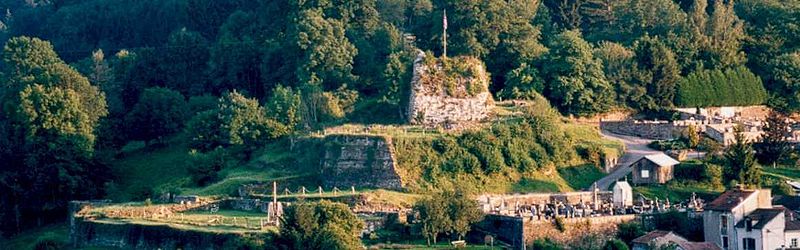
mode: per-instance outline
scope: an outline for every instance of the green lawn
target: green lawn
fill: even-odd
[[[590,164],[585,164],[579,166],[560,168],[559,167],[558,171],[561,176],[572,189],[577,190],[581,190],[591,188],[591,185],[596,181],[604,177],[606,174],[596,167]]]
[[[126,152],[122,158],[115,161],[112,165],[112,172],[114,176],[114,181],[110,184],[108,192],[108,198],[117,201],[141,200],[150,195],[154,189],[162,188],[166,185],[180,185],[176,183],[187,179],[190,159],[189,151],[182,136],[178,136],[168,140],[165,146],[161,148],[140,148],[132,151]]]
[[[692,181],[672,181],[663,185],[642,185],[633,187],[635,195],[635,199],[639,198],[638,194],[642,194],[649,199],[653,199],[657,197],[662,201],[668,198],[672,202],[676,202],[683,201],[691,197],[692,193],[696,193],[697,196],[708,201],[712,200],[720,194],[724,190],[716,190],[704,183],[700,183]]]
[[[57,244],[59,246],[64,247],[69,243],[68,233],[69,229],[67,223],[60,223],[37,228],[27,231],[25,231],[11,238],[4,242],[0,241],[0,245],[4,249],[18,249],[23,250],[35,248],[36,244],[42,240],[49,240]]]
[[[796,181],[800,181],[800,169],[795,168],[791,168],[781,167],[775,168],[767,166],[762,167],[763,172],[768,175],[772,175],[777,177],[781,177],[787,179],[791,179]]]
[[[620,156],[624,149],[624,144],[617,140],[606,139],[602,137],[598,128],[593,126],[568,122],[562,125],[562,126],[569,136],[575,141],[577,145],[581,145],[585,147],[592,145],[596,145],[602,147],[607,155],[614,156]]]
[[[202,210],[204,211],[191,211],[183,212],[183,214],[188,215],[213,215],[231,217],[253,217],[251,218],[267,217],[266,213],[235,210],[220,210],[217,212],[213,213],[210,211]]]

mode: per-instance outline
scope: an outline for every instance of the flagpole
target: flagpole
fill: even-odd
[[[447,56],[447,26],[448,26],[447,22],[446,9],[444,9],[443,22],[443,57],[446,58]]]

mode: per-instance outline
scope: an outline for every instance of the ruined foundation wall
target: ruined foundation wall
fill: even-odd
[[[489,78],[484,66],[478,59],[463,57],[451,58],[452,63],[463,63],[475,74],[475,78],[464,78],[448,75],[442,77],[443,73],[441,68],[435,66],[431,67],[425,64],[426,54],[420,51],[414,63],[414,68],[408,107],[408,123],[433,126],[482,121],[488,117],[495,105],[491,94],[488,90]],[[467,85],[475,85],[480,90],[476,93],[470,94]],[[449,93],[444,88],[449,85],[455,87],[455,93]]]
[[[391,138],[380,136],[354,135],[333,135],[326,137],[322,174],[323,183],[326,188],[338,187],[343,190],[353,187],[360,188],[377,188],[399,190],[403,187],[400,177],[397,173],[395,160]]]

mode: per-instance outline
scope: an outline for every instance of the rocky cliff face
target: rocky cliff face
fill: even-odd
[[[494,104],[492,97],[488,90],[489,78],[482,62],[475,58],[469,57],[460,57],[437,59],[420,51],[414,63],[414,73],[412,78],[408,112],[407,116],[411,124],[420,124],[432,126],[455,124],[484,120],[489,116]]]
[[[348,189],[352,186],[358,188],[378,188],[398,190],[402,189],[402,181],[397,173],[391,139],[387,137],[360,135],[333,135],[326,137],[322,176],[324,184],[327,188],[337,187],[343,190]]]

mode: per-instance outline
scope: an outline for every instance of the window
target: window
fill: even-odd
[[[755,239],[751,238],[743,238],[743,242],[742,242],[744,250],[755,250],[756,248],[756,246]]]
[[[798,246],[798,240],[797,238],[793,238],[792,240],[791,238],[791,242],[790,247],[795,248],[799,247]]]
[[[722,239],[722,248],[724,249],[728,249],[729,245],[728,241],[728,237],[727,236],[723,236]]]
[[[720,234],[723,235],[727,235],[728,233],[728,216],[726,215],[721,215],[720,218]]]
[[[641,177],[644,178],[649,178],[650,174],[649,176],[649,170],[641,170]]]

